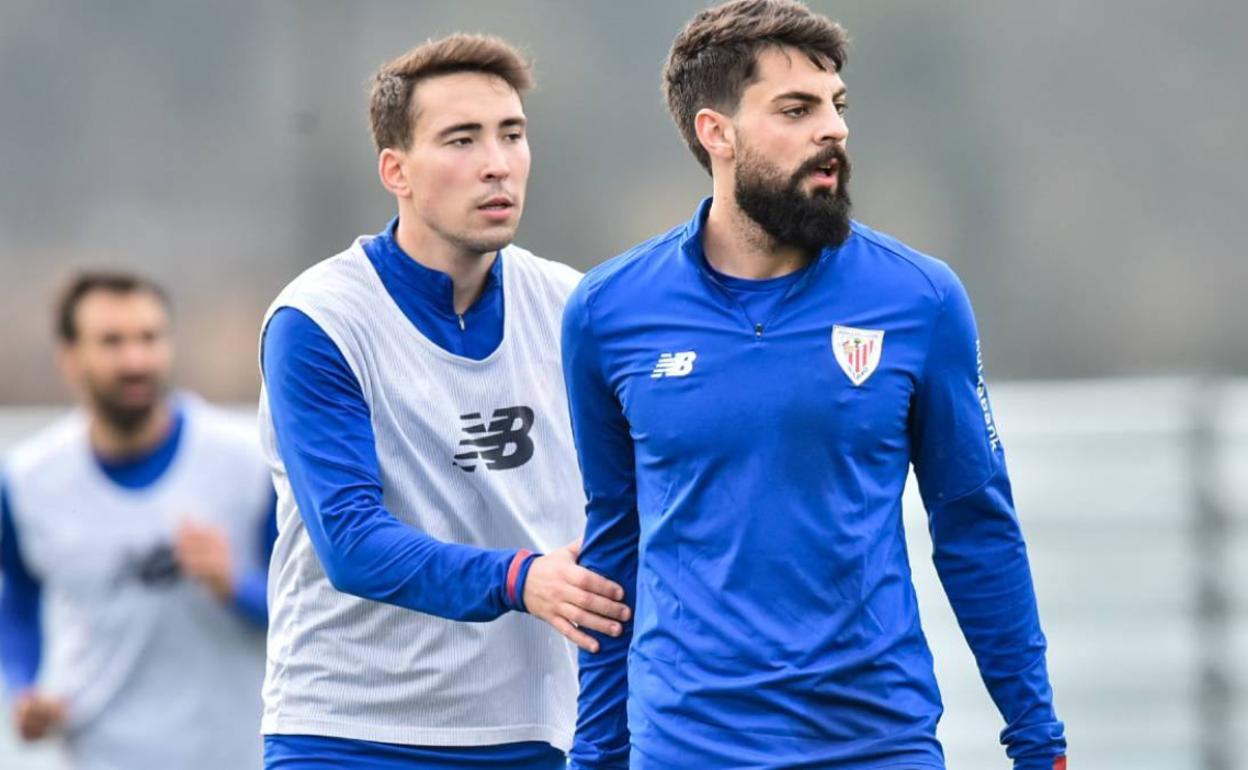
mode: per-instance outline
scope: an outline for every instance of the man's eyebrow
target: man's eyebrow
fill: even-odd
[[[438,132],[437,137],[441,139],[457,133],[463,132],[478,133],[484,129],[484,124],[477,122],[465,122],[452,125]],[[500,123],[500,127],[507,128],[524,127],[526,124],[526,119],[521,116],[515,116],[504,120]]]
[[[772,101],[775,102],[792,100],[807,103],[817,103],[823,100],[818,96],[809,92],[797,91],[789,91],[773,97]]]
[[[810,104],[822,102],[822,98],[812,93],[801,91],[790,91],[780,94],[772,99],[773,102],[792,100]],[[847,93],[847,89],[843,86],[832,94],[832,101],[836,101],[845,97]]]
[[[473,122],[465,122],[450,126],[438,132],[438,138],[443,138],[452,134],[462,132],[479,132],[483,128],[482,124]]]

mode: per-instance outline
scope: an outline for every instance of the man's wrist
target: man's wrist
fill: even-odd
[[[1067,770],[1067,761],[1065,755],[1061,755],[1055,758],[1046,759],[1028,758],[1016,760],[1013,766],[1015,770]]]
[[[509,608],[516,611],[528,612],[524,602],[524,590],[530,568],[534,560],[542,555],[525,549],[520,549],[511,561],[507,572],[505,596]]]
[[[206,576],[203,582],[213,596],[223,604],[231,604],[240,591],[237,583],[238,577],[227,571],[222,573]]]

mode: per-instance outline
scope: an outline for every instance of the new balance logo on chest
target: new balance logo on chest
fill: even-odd
[[[467,472],[474,472],[479,461],[488,470],[493,471],[517,468],[528,462],[534,454],[534,442],[528,435],[533,425],[534,411],[525,405],[495,409],[487,424],[480,413],[470,413],[459,416],[464,423],[463,430],[466,435],[459,443],[460,452],[454,455],[453,464]]]
[[[662,353],[659,357],[655,367],[651,374],[652,380],[666,377],[683,377],[689,375],[693,370],[693,366],[698,354],[694,350],[674,353]]]

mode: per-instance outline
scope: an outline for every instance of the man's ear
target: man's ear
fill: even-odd
[[[75,343],[63,341],[59,341],[56,348],[56,363],[62,377],[72,391],[78,387],[80,369],[75,354]]]
[[[726,161],[734,159],[735,154],[735,128],[730,117],[709,108],[702,108],[695,116],[695,133],[701,145],[711,157]]]
[[[411,197],[411,187],[404,164],[405,154],[401,151],[391,148],[386,148],[380,151],[378,162],[378,175],[383,187],[392,194],[399,198]]]

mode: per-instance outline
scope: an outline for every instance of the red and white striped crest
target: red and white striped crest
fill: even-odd
[[[870,330],[844,326],[834,325],[832,332],[832,346],[834,355],[841,368],[849,378],[853,385],[858,386],[867,380],[875,371],[881,358],[884,334],[884,330]]]

